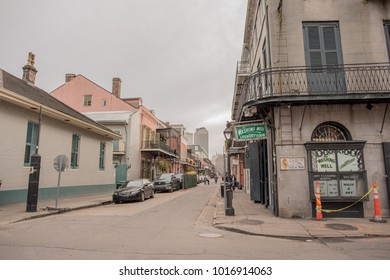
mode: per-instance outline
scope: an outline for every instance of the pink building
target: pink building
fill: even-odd
[[[63,85],[51,92],[51,95],[80,112],[95,112],[118,111],[134,111],[138,110],[131,105],[120,99],[121,87],[121,78],[113,78],[113,86],[112,93],[101,87],[95,83],[81,75],[70,74],[66,74],[65,83]]]
[[[78,111],[83,113],[92,119],[106,126],[117,133],[122,135],[123,141],[114,142],[114,163],[120,168],[117,168],[117,183],[125,179],[148,178],[153,179],[157,174],[165,172],[173,171],[173,167],[166,170],[160,170],[158,163],[162,160],[170,162],[178,157],[176,152],[177,148],[177,143],[171,141],[171,134],[167,135],[166,129],[159,132],[162,128],[162,122],[155,116],[154,112],[144,107],[142,103],[142,97],[120,99],[121,89],[121,82],[120,78],[113,78],[112,93],[106,90],[90,80],[81,75],[66,74],[65,83],[50,93],[51,95]],[[121,175],[119,173],[125,172],[125,178],[118,179]],[[171,143],[175,147],[170,147]]]

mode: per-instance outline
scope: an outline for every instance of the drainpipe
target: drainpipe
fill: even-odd
[[[278,180],[277,172],[278,170],[276,154],[275,131],[276,130],[275,123],[275,117],[274,106],[271,112],[272,116],[271,129],[271,139],[272,169],[271,167],[272,173],[272,180],[271,184],[272,188],[271,191],[272,195],[273,209],[275,216],[279,216],[279,212],[278,191],[278,187],[277,178]],[[270,37],[269,18],[269,14],[268,3],[266,3],[266,14],[265,12],[266,20],[266,32],[268,52],[269,53],[268,58],[268,64],[270,68],[272,68],[271,59],[271,50]],[[271,94],[273,89],[272,86],[272,81],[271,84]]]

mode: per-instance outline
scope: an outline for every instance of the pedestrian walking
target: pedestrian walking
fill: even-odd
[[[214,178],[216,185],[218,181],[218,176],[215,176]]]

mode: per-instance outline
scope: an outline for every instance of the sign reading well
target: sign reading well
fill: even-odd
[[[266,138],[266,125],[263,123],[251,123],[253,124],[239,125],[235,126],[236,132],[236,137],[237,135],[236,141],[242,141],[255,140],[262,139]]]

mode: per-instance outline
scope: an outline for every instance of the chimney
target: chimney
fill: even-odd
[[[113,78],[112,89],[112,94],[118,98],[120,98],[121,88],[121,79],[117,77],[115,78]]]
[[[35,54],[34,54],[31,52],[29,52],[27,64],[23,67],[23,80],[29,83],[34,84],[35,84],[35,80],[37,71],[35,67],[34,68],[35,58]]]
[[[66,83],[73,80],[76,76],[77,75],[73,74],[68,73],[67,75],[66,73],[65,80]]]

